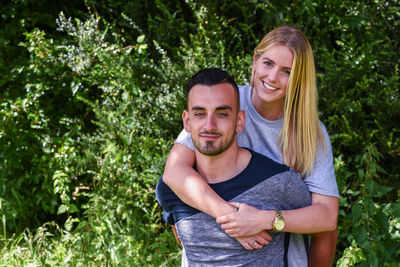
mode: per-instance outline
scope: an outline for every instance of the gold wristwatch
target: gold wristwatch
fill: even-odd
[[[281,232],[285,226],[285,222],[281,211],[279,210],[275,210],[275,218],[273,224],[273,231],[276,232]]]

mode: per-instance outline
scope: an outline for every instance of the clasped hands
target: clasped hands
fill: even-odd
[[[216,219],[216,222],[220,224],[222,229],[230,236],[236,239],[246,250],[261,249],[264,245],[268,245],[272,238],[267,232],[267,231],[272,229],[272,222],[275,215],[273,210],[260,210],[244,203],[232,202],[228,202],[237,209],[237,211],[227,215],[221,216]]]

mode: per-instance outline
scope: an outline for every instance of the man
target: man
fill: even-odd
[[[282,230],[284,221],[281,215],[280,210],[301,208],[310,204],[311,200],[308,189],[301,179],[299,175],[289,168],[253,151],[239,147],[237,143],[236,134],[241,132],[245,123],[245,112],[239,110],[239,94],[237,85],[227,72],[217,69],[205,69],[194,75],[190,80],[187,87],[187,109],[182,114],[185,130],[191,133],[192,139],[195,146],[196,164],[195,168],[199,173],[222,198],[237,203],[245,203],[260,209],[277,210],[275,230]],[[164,210],[164,220],[176,226],[178,236],[183,246],[182,261],[182,266],[283,266],[287,264],[287,248],[288,244],[284,233],[271,233],[272,239],[270,244],[257,250],[247,250],[236,240],[226,235],[214,218],[190,207],[183,203],[161,179],[157,185],[157,198]]]

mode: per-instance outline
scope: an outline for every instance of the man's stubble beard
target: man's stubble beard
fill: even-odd
[[[216,147],[214,144],[215,141],[206,141],[206,143],[203,147],[198,141],[193,140],[193,142],[197,150],[202,154],[208,156],[215,156],[220,154],[229,148],[233,143],[235,139],[236,134],[234,131],[231,136],[227,140],[222,142]]]

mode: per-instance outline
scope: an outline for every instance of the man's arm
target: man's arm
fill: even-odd
[[[312,234],[309,259],[309,267],[328,267],[332,266],[335,254],[336,245],[338,236],[338,232],[337,228],[333,231],[329,232],[325,232],[314,234]]]

